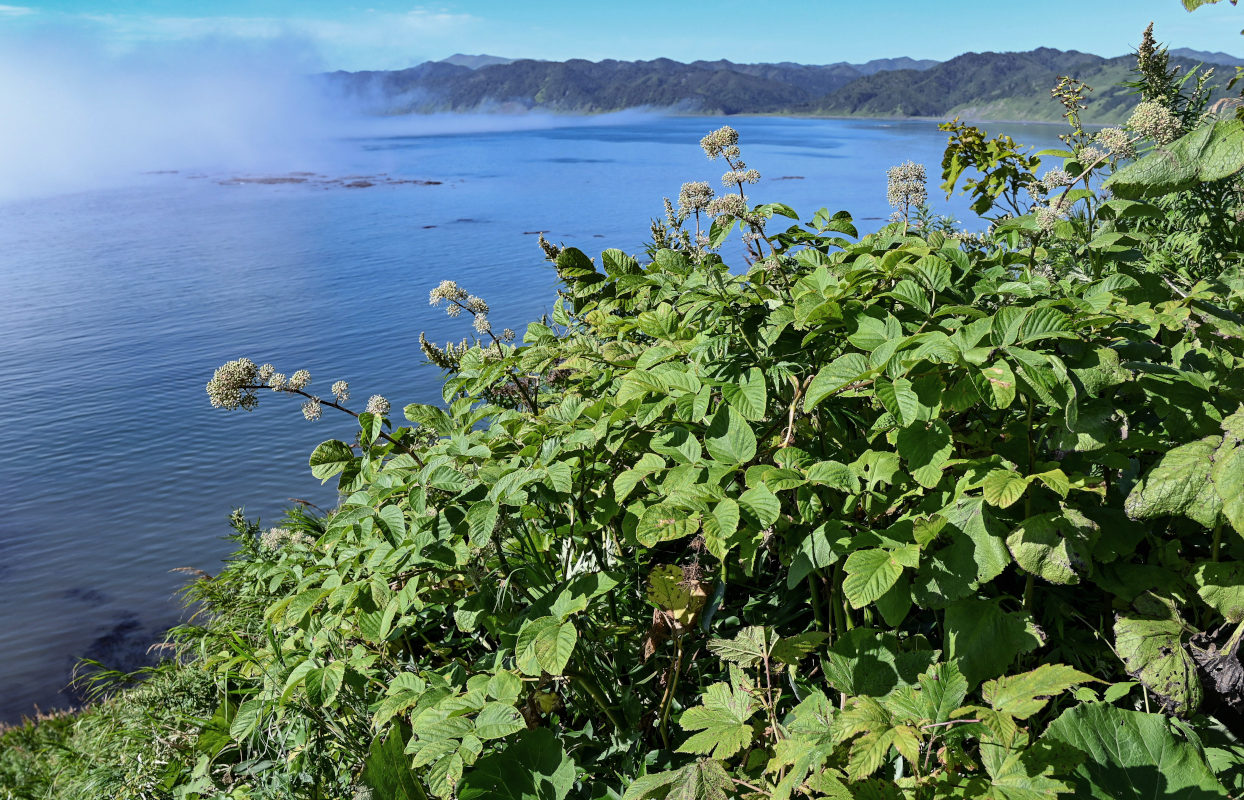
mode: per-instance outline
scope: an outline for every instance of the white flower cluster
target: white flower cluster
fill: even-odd
[[[323,409],[319,398],[313,397],[302,404],[302,412],[305,418],[309,421],[316,421],[321,418]]]
[[[1139,104],[1127,123],[1127,127],[1160,144],[1167,144],[1178,138],[1182,133],[1182,126],[1178,119],[1170,109],[1158,102],[1147,101]]]
[[[271,552],[275,552],[290,544],[309,544],[314,540],[309,534],[292,531],[286,528],[274,527],[259,535],[259,543],[262,548]]]
[[[349,389],[347,381],[339,380],[332,384],[331,390],[338,403],[343,403],[348,401],[349,397]]]
[[[1067,171],[1060,168],[1055,168],[1046,173],[1041,179],[1042,186],[1047,192],[1051,192],[1059,188],[1071,185],[1073,181],[1072,177]]]
[[[1131,158],[1135,155],[1134,144],[1126,131],[1118,127],[1112,127],[1099,130],[1095,140],[1104,147],[1116,158]]]
[[[259,368],[249,359],[243,358],[228,362],[217,369],[205,388],[213,407],[232,410],[239,408],[251,411],[258,403],[252,388],[258,376]]]
[[[927,179],[925,166],[909,161],[887,169],[887,201],[893,207],[903,209],[923,204],[927,199]]]
[[[1038,227],[1043,231],[1047,233],[1052,232],[1057,222],[1064,218],[1062,212],[1052,207],[1043,205],[1037,207],[1034,211],[1035,216]]]
[[[374,395],[369,398],[365,411],[374,415],[382,416],[387,415],[390,411],[390,404],[388,400],[380,395]]]
[[[1100,148],[1093,146],[1086,146],[1079,149],[1076,157],[1079,162],[1086,168],[1093,164],[1102,161],[1106,158],[1107,153]]]
[[[706,208],[708,214],[713,217],[726,216],[744,219],[748,216],[749,206],[746,197],[735,194],[728,194],[717,197],[710,201]]]
[[[728,158],[735,157],[738,153],[737,145],[738,141],[738,132],[730,126],[724,126],[708,134],[701,139],[700,145],[710,160],[723,156]]]
[[[430,305],[434,307],[439,306],[442,301],[456,301],[460,302],[466,300],[469,295],[465,290],[458,286],[457,282],[450,280],[444,280],[435,289],[431,290],[429,297]]]
[[[288,389],[297,391],[305,388],[311,381],[311,375],[306,369],[294,372],[289,378],[286,385]]]
[[[713,190],[708,183],[702,182],[688,182],[683,184],[680,190],[678,201],[679,212],[686,215],[705,210],[714,196]]]
[[[737,169],[726,172],[722,177],[722,183],[725,188],[734,188],[743,184],[755,184],[759,182],[761,175],[756,169]]]

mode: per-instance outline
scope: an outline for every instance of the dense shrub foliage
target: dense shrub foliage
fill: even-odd
[[[328,440],[310,456],[312,473],[341,487],[341,505],[321,517],[302,509],[268,532],[236,517],[237,556],[223,574],[190,587],[203,615],[172,637],[181,655],[141,686],[102,700],[77,722],[27,726],[5,733],[0,784],[12,797],[341,798],[854,798],[1223,797],[1244,795],[1244,668],[1244,435],[1243,124],[1206,114],[1199,94],[1143,46],[1137,87],[1151,107],[1127,128],[1090,135],[1076,122],[1077,86],[1060,86],[1072,123],[1065,150],[1028,157],[1012,142],[955,124],[943,174],[949,190],[965,175],[991,230],[967,236],[923,210],[923,171],[910,164],[891,172],[896,221],[860,239],[848,214],[819,211],[804,225],[786,205],[752,205],[741,192],[754,179],[729,128],[706,137],[705,150],[730,162],[725,196],[690,183],[642,258],[608,249],[597,258],[543,243],[562,283],[553,314],[515,337],[492,332],[485,301],[446,281],[432,299],[473,320],[474,337],[459,345],[424,348],[445,373],[443,405],[406,405],[404,427],[382,397],[369,400],[351,440]],[[220,369],[208,389],[217,405],[252,409],[267,390],[304,395],[308,418],[347,405],[348,386],[316,398],[306,373],[284,376],[241,359]],[[717,250],[737,230],[746,239],[747,265],[731,270]],[[45,754],[37,763],[9,757],[16,747]]]

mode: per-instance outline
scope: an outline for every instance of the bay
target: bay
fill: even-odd
[[[74,702],[66,687],[78,658],[132,669],[182,612],[177,593],[189,578],[180,567],[215,573],[229,553],[227,518],[235,507],[271,526],[295,497],[329,509],[335,494],[310,476],[306,458],[318,441],[350,434],[349,420],[338,414],[308,424],[291,398],[267,395],[252,413],[212,410],[203,387],[217,365],[243,355],[287,373],[308,368],[321,395],[337,379],[349,380],[354,405],[382,393],[394,406],[439,400],[439,371],[425,363],[417,338],[458,342],[470,326],[428,306],[428,291],[448,278],[490,302],[494,326],[521,329],[551,308],[556,278],[537,247],[535,232],[595,255],[609,246],[640,252],[663,196],[675,198],[683,181],[704,180],[717,187],[724,165],[706,161],[697,140],[723,121],[707,118],[624,115],[614,118],[550,121],[525,129],[425,134],[389,126],[336,141],[295,171],[238,173],[219,166],[137,176],[122,186],[0,203],[0,607],[0,721]],[[764,177],[748,194],[753,202],[784,202],[808,219],[820,207],[851,210],[862,230],[876,229],[887,217],[885,168],[908,159],[927,165],[934,208],[963,220],[971,214],[962,196],[946,201],[936,187],[945,135],[931,122],[747,117],[728,120],[740,133],[744,156]],[[1004,131],[1037,148],[1054,145],[1057,127],[1006,125]]]

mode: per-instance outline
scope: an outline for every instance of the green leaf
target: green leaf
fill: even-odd
[[[908,463],[908,470],[917,481],[926,488],[934,488],[941,479],[942,470],[953,454],[954,448],[950,427],[943,420],[936,420],[928,425],[918,422],[900,430],[897,436],[896,445],[898,452]]]
[[[1223,436],[1215,435],[1169,450],[1132,490],[1125,502],[1125,510],[1132,519],[1144,519],[1172,515],[1185,515],[1207,527],[1213,527],[1223,504],[1211,481],[1210,474],[1218,448],[1223,442]]]
[[[481,758],[472,769],[465,772],[458,787],[458,800],[565,800],[573,787],[575,780],[575,764],[567,755],[555,735],[548,728],[537,728],[520,733],[505,750]]]
[[[677,540],[693,535],[698,531],[701,517],[671,503],[658,503],[647,508],[641,518],[635,532],[636,540],[645,547],[654,547],[660,542]]]
[[[878,379],[875,385],[877,397],[901,426],[911,425],[919,418],[921,406],[919,398],[913,388],[912,382],[905,378],[900,378],[893,381]]]
[[[991,505],[1006,508],[1012,505],[1022,497],[1028,486],[1028,479],[1011,470],[999,469],[990,472],[980,484],[984,500]]]
[[[469,541],[474,547],[484,547],[490,540],[498,518],[498,507],[495,502],[485,499],[472,504],[466,515]]]
[[[1075,796],[1103,800],[1223,800],[1228,796],[1194,745],[1175,734],[1165,716],[1122,709],[1105,703],[1075,705],[1052,722],[1042,737],[1074,747],[1087,757],[1072,775],[1076,790]]]
[[[1071,667],[1059,664],[1043,664],[1036,669],[1022,674],[1001,677],[987,682],[982,686],[982,694],[986,702],[990,703],[994,709],[1020,719],[1026,719],[1041,710],[1053,697],[1076,685],[1098,679]]]
[[[765,628],[758,626],[750,626],[742,629],[734,639],[712,638],[708,644],[708,649],[724,661],[746,667],[754,665],[766,658],[769,652],[768,633]]]
[[[757,441],[755,435],[746,419],[730,405],[723,403],[713,417],[705,434],[705,447],[712,459],[725,464],[745,464],[755,457],[757,449]]]
[[[756,529],[765,529],[772,525],[777,519],[781,511],[781,505],[779,500],[768,488],[764,483],[745,491],[739,498],[738,503],[743,521],[750,526]]]
[[[646,775],[631,782],[622,800],[726,800],[735,796],[735,785],[724,769],[717,761],[705,758],[692,763],[678,770]]]
[[[312,453],[309,460],[312,474],[323,482],[347,468],[356,458],[351,448],[347,443],[337,440],[329,440],[318,445]]]
[[[1092,547],[1096,537],[1096,524],[1069,508],[1065,513],[1048,513],[1027,518],[1007,539],[1007,545],[1017,564],[1027,571],[1049,582],[1059,584],[1075,584],[1090,574],[1092,562]]]
[[[980,373],[986,389],[985,397],[992,400],[990,404],[993,408],[1000,409],[1008,408],[1014,400],[1016,395],[1016,379],[1013,371],[1006,361],[999,360],[989,367],[981,369]]]
[[[1152,153],[1115,171],[1103,186],[1112,190],[1117,197],[1128,199],[1155,197],[1190,188],[1206,182],[1227,178],[1244,169],[1244,124],[1238,119],[1228,119],[1202,125],[1169,145],[1160,146]]]
[[[500,702],[494,702],[484,705],[475,719],[475,735],[482,740],[501,738],[525,729],[527,725],[521,713],[512,705]]]
[[[844,568],[847,574],[842,585],[843,592],[853,608],[860,608],[878,599],[895,584],[903,572],[903,566],[897,562],[892,551],[877,548],[853,551],[845,562]]]
[[[920,645],[918,640],[907,643],[909,648],[904,647],[895,634],[868,628],[855,628],[839,636],[830,647],[825,663],[826,680],[837,690],[851,696],[859,695],[884,696],[896,687],[913,684],[937,657],[935,652]]]
[[[1198,593],[1205,602],[1232,624],[1244,621],[1244,562],[1203,562],[1196,567],[1194,578]]]
[[[1005,612],[996,601],[970,598],[957,601],[947,608],[945,616],[945,647],[948,657],[958,660],[959,669],[972,686],[984,680],[1004,674],[1020,654],[1034,650],[1042,644],[1026,612]]]
[[[312,705],[324,707],[332,704],[335,700],[343,685],[346,668],[346,662],[335,660],[321,668],[315,668],[308,672],[304,680],[304,685],[308,700]]]
[[[1200,704],[1203,692],[1195,661],[1184,646],[1183,639],[1190,632],[1170,602],[1146,593],[1137,599],[1136,604],[1141,610],[1130,610],[1118,616],[1114,625],[1115,649],[1129,674],[1144,685],[1171,713],[1181,716],[1191,714]]]
[[[680,726],[687,731],[698,731],[678,748],[678,752],[708,755],[719,760],[728,759],[749,745],[754,735],[754,730],[748,721],[758,707],[749,693],[738,688],[731,688],[727,683],[717,683],[708,687],[703,696],[703,705],[685,710],[680,719]]]
[[[820,370],[809,385],[804,395],[803,404],[805,411],[812,411],[824,398],[833,394],[850,384],[862,379],[871,372],[867,358],[859,353],[849,353],[839,357]]]
[[[426,800],[426,795],[411,767],[410,759],[404,752],[405,743],[401,730],[394,729],[387,736],[375,738],[370,747],[361,778],[363,784],[372,790],[375,796],[397,800]]]
[[[259,698],[254,698],[244,702],[239,706],[230,726],[229,732],[231,737],[236,741],[241,742],[248,738],[257,728],[264,709],[264,701]]]
[[[542,671],[552,675],[562,675],[579,637],[572,622],[563,622],[556,616],[547,616],[528,621],[519,632],[515,649],[516,664],[525,675],[539,676]]]
[[[763,372],[754,366],[734,383],[727,383],[721,387],[722,397],[747,420],[762,421],[766,419],[767,405],[766,386]]]

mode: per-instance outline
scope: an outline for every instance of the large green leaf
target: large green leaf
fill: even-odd
[[[917,422],[899,431],[896,441],[896,447],[900,455],[907,461],[908,470],[917,481],[926,488],[933,488],[940,481],[943,469],[953,454],[954,448],[950,427],[943,421],[937,420],[927,425]]]
[[[708,755],[720,760],[728,759],[749,745],[754,735],[754,730],[748,721],[757,709],[756,704],[749,693],[737,687],[733,688],[725,683],[715,683],[704,692],[702,705],[691,708],[683,713],[679,723],[685,731],[698,731],[678,748],[678,752]]]
[[[947,657],[958,660],[959,669],[972,686],[983,680],[1004,674],[1019,655],[1037,648],[1042,644],[1027,613],[1003,611],[997,600],[968,598],[956,602],[947,608],[945,616],[945,646]]]
[[[825,667],[826,680],[837,690],[848,695],[884,696],[897,686],[913,684],[936,658],[936,652],[915,641],[905,647],[894,634],[868,628],[856,628],[838,637],[829,649]]]
[[[721,391],[724,399],[747,420],[760,421],[766,419],[767,401],[766,385],[764,375],[759,368],[754,367],[733,382],[722,386]]]
[[[1195,746],[1176,734],[1165,716],[1122,709],[1105,703],[1076,705],[1065,712],[1048,727],[1042,738],[1064,743],[1084,753],[1086,758],[1072,776],[1076,786],[1076,796],[1106,800],[1218,800],[1228,797]]]
[[[1092,546],[1096,538],[1097,525],[1071,508],[1062,513],[1050,513],[1033,516],[1023,521],[1007,539],[1008,547],[1017,564],[1025,570],[1049,582],[1059,584],[1076,584],[1090,573],[1092,561]]]
[[[473,768],[465,771],[458,788],[458,800],[565,800],[575,783],[575,766],[551,731],[546,728],[536,728],[522,732],[504,751],[480,758]]]
[[[1203,691],[1195,662],[1183,642],[1190,631],[1170,601],[1146,593],[1136,600],[1136,608],[1119,615],[1114,624],[1115,649],[1129,674],[1142,683],[1171,713],[1186,716],[1196,710],[1202,699]]]
[[[982,697],[996,710],[1020,719],[1026,719],[1044,708],[1051,698],[1076,685],[1096,679],[1092,676],[1065,665],[1057,664],[1043,664],[1036,669],[1022,674],[1005,676],[986,682],[982,688]]]
[[[1104,185],[1121,198],[1134,199],[1159,196],[1194,187],[1199,184],[1229,177],[1244,169],[1244,124],[1236,118],[1202,125],[1169,145],[1159,147],[1152,153],[1115,171]]]
[[[1125,508],[1129,516],[1135,519],[1144,519],[1172,515],[1185,515],[1207,527],[1214,525],[1223,506],[1222,501],[1215,489],[1210,476],[1216,454],[1223,441],[1223,436],[1213,435],[1168,451],[1134,488],[1126,499]]]
[[[404,752],[405,744],[403,732],[399,728],[392,730],[387,736],[375,738],[370,747],[361,778],[363,783],[377,796],[394,800],[425,800],[426,795],[411,767],[411,760]]]
[[[331,440],[322,443],[314,449],[310,457],[309,462],[312,474],[323,482],[347,468],[357,458],[347,443],[337,440]]]
[[[902,574],[904,568],[896,559],[894,553],[886,549],[874,548],[852,552],[843,566],[847,574],[842,586],[843,592],[853,608],[860,608],[875,601],[889,590],[897,581]]]
[[[1198,593],[1204,601],[1231,623],[1238,623],[1244,620],[1244,562],[1205,562],[1198,565],[1194,574]]]
[[[725,464],[745,464],[756,456],[757,442],[755,435],[746,419],[729,404],[723,403],[713,417],[705,434],[705,447],[712,458]]]
[[[557,616],[545,616],[526,622],[519,633],[515,647],[516,664],[526,675],[540,675],[542,671],[552,675],[562,674],[578,639],[577,631],[571,622],[563,622]]]

